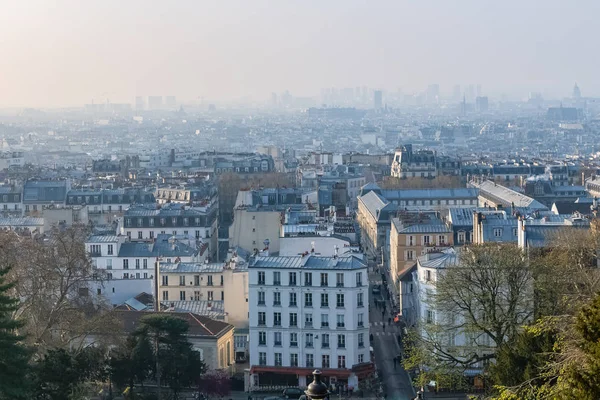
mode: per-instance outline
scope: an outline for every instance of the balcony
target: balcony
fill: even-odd
[[[273,285],[278,286],[279,286],[281,285],[281,281],[279,280],[280,281],[275,281],[274,280]]]
[[[93,251],[95,252],[90,252],[90,257],[102,257],[102,255],[100,251]]]

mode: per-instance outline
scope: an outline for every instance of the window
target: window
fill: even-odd
[[[446,236],[444,235],[439,235],[438,238],[438,244],[441,245],[445,245],[446,240]]]
[[[362,286],[362,274],[361,272],[357,272],[356,275],[356,286],[358,287]]]
[[[430,236],[428,235],[424,235],[423,238],[423,244],[425,245],[429,245],[431,240],[430,241]]]
[[[273,295],[273,305],[276,306],[280,306],[281,304],[281,293],[279,292],[274,292]]]
[[[149,234],[149,238],[152,239],[154,238],[154,231],[150,231]]]
[[[328,327],[329,325],[328,318],[328,314],[321,314],[321,327]]]
[[[336,307],[341,308],[345,307],[344,306],[344,295],[343,293],[340,293],[336,294]]]
[[[136,273],[136,279],[139,279],[140,277],[140,273]]]
[[[129,274],[128,273],[124,273],[123,275],[123,279],[129,279]]]
[[[184,291],[180,291],[180,299],[181,301],[185,301],[186,299],[186,292]]]
[[[342,349],[345,348],[345,343],[346,343],[345,339],[345,335],[343,334],[338,334],[337,337],[337,345],[338,349]]]
[[[275,366],[282,366],[282,353],[274,353],[274,362]]]
[[[329,348],[330,345],[329,334],[323,334],[321,338],[322,338],[321,342],[322,344],[322,348]]]
[[[357,316],[357,323],[358,327],[363,327],[364,325],[364,315],[363,313],[359,313]]]
[[[328,293],[321,293],[321,307],[329,307],[328,300]]]
[[[358,347],[364,347],[364,333],[359,333],[358,336]]]
[[[312,273],[306,272],[305,275],[305,286],[312,286]]]
[[[108,245],[108,250],[107,254],[109,255],[113,255],[113,245],[111,244]]]
[[[312,327],[313,320],[312,315],[312,313],[308,313],[306,314],[305,315],[305,327]]]
[[[458,232],[458,242],[461,243],[465,243],[465,232]]]
[[[166,291],[166,290],[162,292],[162,300],[164,301],[168,301],[169,299],[168,293],[170,292]]]
[[[259,365],[266,365],[267,363],[267,361],[266,352],[259,352]]]
[[[107,259],[106,264],[106,266],[108,270],[112,270],[112,261],[114,260],[110,259]]]
[[[289,296],[289,306],[292,307],[296,307],[297,305],[297,294],[295,293],[290,293]]]
[[[224,291],[221,291],[221,301],[224,301]]]
[[[516,236],[514,237],[518,236],[518,228],[513,228],[513,236]]]
[[[431,282],[432,278],[432,275],[430,270],[426,270],[425,279],[426,282]]]
[[[148,267],[148,261],[147,259],[143,259],[143,269],[147,269]]]
[[[280,273],[281,272],[276,271],[274,272],[273,273],[273,285],[279,285],[281,284]]]
[[[182,274],[179,278],[179,286],[185,286],[185,276],[183,275]]]
[[[322,355],[322,368],[329,368],[330,364],[330,356],[328,355]]]
[[[435,317],[434,311],[430,310],[427,310],[426,317],[426,321],[429,325],[430,324],[434,323]]]
[[[364,356],[363,354],[359,354],[358,357],[358,363],[360,364],[364,362]]]
[[[336,286],[339,287],[344,287],[344,274],[342,273],[337,273],[336,276]]]
[[[212,291],[208,291],[207,294],[208,300],[211,301],[214,299],[214,292]]]
[[[289,286],[296,286],[296,273],[294,272],[290,272],[289,275]]]
[[[197,230],[196,229],[195,234],[196,239],[202,238],[201,237],[200,232],[201,231]]]
[[[143,239],[143,233],[142,231],[138,231],[138,239]]]
[[[265,292],[258,292],[258,305],[260,306],[264,306],[265,304]]]
[[[312,307],[312,293],[305,293],[305,307]]]
[[[258,325],[266,325],[266,313],[264,312],[258,312]]]
[[[289,326],[292,327],[296,327],[297,325],[297,313],[290,313],[289,316]]]
[[[290,332],[290,347],[297,347],[298,345],[297,333],[292,332],[291,334]]]
[[[259,273],[258,271],[258,284],[260,285],[264,285],[265,283],[265,273],[264,271],[260,271]]]
[[[313,366],[314,368],[314,358],[313,354],[306,354],[306,367],[312,368]]]
[[[298,365],[298,354],[294,353],[291,353],[290,356],[290,366],[295,367],[299,366]]]
[[[357,293],[357,307],[362,307],[364,306],[363,299],[363,293]]]
[[[220,277],[220,285],[223,286],[224,284],[224,278],[222,274]]]
[[[208,275],[207,278],[207,285],[209,286],[213,286],[213,277],[212,275]]]
[[[280,332],[274,332],[274,345],[277,346],[281,346],[282,344],[282,333]]]
[[[346,368],[345,356],[343,355],[339,355],[338,358],[338,368]]]
[[[345,326],[345,318],[344,314],[337,314],[337,328],[344,328]]]
[[[259,345],[266,345],[267,340],[266,337],[266,332],[262,331],[260,332],[259,333]]]
[[[168,286],[168,275],[163,275],[162,278],[162,285],[164,286]]]
[[[194,300],[197,301],[201,299],[201,292],[199,291],[194,291]]]
[[[320,276],[320,286],[323,287],[327,287],[328,285],[328,274],[326,273],[321,273]]]
[[[281,326],[281,313],[279,312],[275,312],[274,315],[274,326]]]
[[[306,333],[305,338],[305,347],[312,348],[314,344],[313,337],[314,339],[314,335],[311,333]]]
[[[123,262],[123,269],[128,269],[129,267],[128,259],[124,259]]]
[[[135,261],[136,267],[136,269],[140,269],[140,259],[136,259]]]
[[[154,227],[154,218],[149,218],[149,225],[150,227]],[[110,212],[110,209],[109,210]]]
[[[200,286],[200,277],[199,275],[195,275],[194,278],[194,286]]]
[[[406,253],[406,260],[414,260],[414,251],[412,250],[407,250]]]
[[[502,228],[495,228],[493,231],[494,237],[498,238],[502,237]]]

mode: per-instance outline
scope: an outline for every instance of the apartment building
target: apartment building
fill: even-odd
[[[158,288],[157,293],[161,302],[168,305],[172,304],[174,308],[181,310],[195,310],[199,307],[207,310],[220,309],[224,311],[224,319],[238,328],[248,328],[248,267],[246,263],[238,259],[225,263],[159,262]]]
[[[118,233],[131,239],[140,240],[156,238],[160,234],[167,234],[176,236],[181,235],[198,240],[208,244],[209,258],[215,253],[217,248],[217,215],[218,203],[214,197],[210,202],[202,206],[191,207],[181,204],[166,204],[161,206],[151,205],[138,205],[130,207],[119,220]]]
[[[390,275],[396,286],[399,278],[407,268],[411,267],[415,264],[418,257],[427,253],[450,247],[454,245],[454,238],[452,229],[436,216],[429,216],[421,214],[416,214],[411,216],[403,215],[402,218],[393,218],[391,223],[390,244]]]
[[[5,186],[0,186],[0,213],[4,216],[21,216],[23,211],[22,202],[22,189],[23,188],[11,185]]]
[[[348,256],[318,257],[309,254],[305,256],[271,257],[255,257],[249,264],[250,358],[251,385],[255,388],[270,384],[306,387],[314,368],[320,369],[327,383],[341,382],[357,388],[359,380],[371,372],[373,367],[369,357],[368,282],[366,265],[356,257]]]
[[[206,260],[207,246],[202,244],[198,245],[186,237],[161,234],[154,239],[139,241],[132,241],[124,236],[108,235],[104,236],[100,235],[91,236],[85,243],[86,249],[90,255],[93,266],[99,270],[106,271],[106,279],[149,279],[154,276],[155,264],[156,260],[163,260],[167,262],[196,262]]]
[[[405,178],[413,178],[417,177],[422,178],[435,178],[437,175],[436,160],[436,156],[435,152],[428,150],[413,151],[412,144],[406,144],[396,150],[391,167],[391,176],[404,179]]]

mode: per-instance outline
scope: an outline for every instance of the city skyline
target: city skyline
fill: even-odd
[[[172,4],[134,1],[124,4],[111,1],[90,3],[83,8],[73,1],[65,0],[53,4],[43,1],[8,4],[0,18],[0,34],[8,40],[0,41],[0,49],[9,61],[0,65],[0,107],[23,106],[50,107],[77,106],[91,101],[132,102],[135,96],[172,95],[185,102],[207,99],[214,101],[231,101],[250,97],[255,101],[268,100],[271,93],[287,90],[298,96],[317,96],[321,88],[366,86],[389,91],[422,92],[431,84],[439,84],[442,93],[451,93],[453,85],[482,84],[486,95],[522,98],[532,91],[556,98],[568,96],[577,81],[585,97],[600,93],[600,85],[595,78],[595,68],[600,62],[589,38],[599,34],[591,19],[600,9],[596,2],[583,1],[565,9],[558,1],[505,2],[485,5],[469,0],[461,3],[461,7],[438,1],[417,4],[388,2],[375,4],[360,1],[319,3],[312,1],[273,4],[265,1],[248,3],[237,1],[215,4],[183,1]]]

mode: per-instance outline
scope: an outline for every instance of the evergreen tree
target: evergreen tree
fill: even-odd
[[[30,353],[26,347],[22,344],[23,337],[19,335],[18,330],[23,326],[22,322],[13,318],[13,315],[18,305],[18,299],[14,298],[10,296],[10,291],[15,284],[7,281],[7,276],[9,269],[0,269],[0,399],[22,399],[27,398],[28,388],[26,376],[29,370],[29,364]]]

